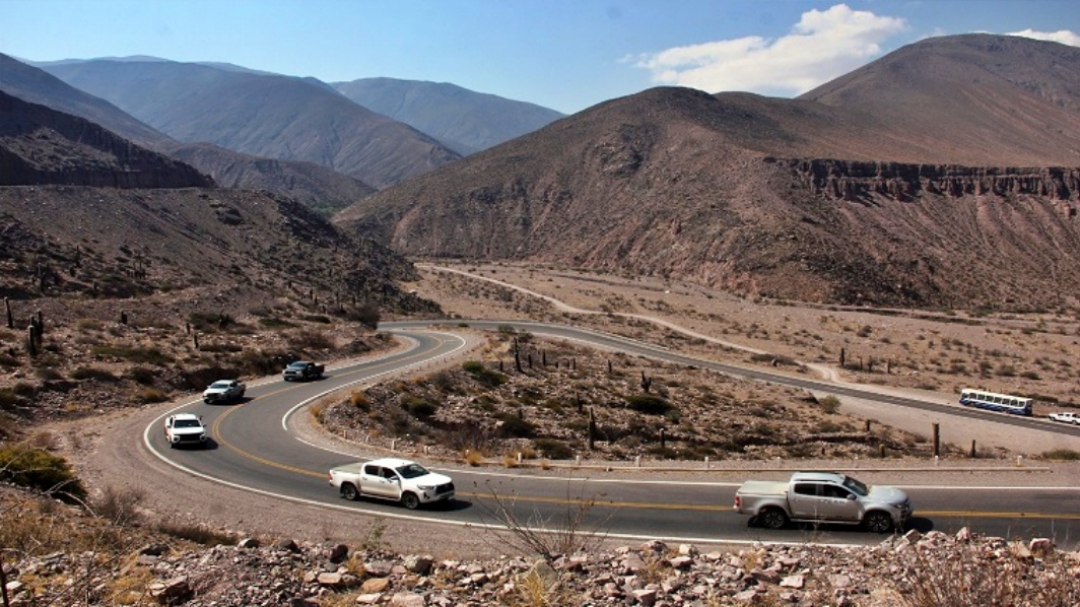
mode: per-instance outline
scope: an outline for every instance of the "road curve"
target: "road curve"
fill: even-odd
[[[363,446],[348,454],[298,440],[287,422],[300,405],[329,392],[412,369],[420,374],[434,362],[460,353],[466,342],[447,329],[437,330],[431,322],[384,323],[380,329],[394,332],[410,346],[387,356],[330,369],[325,380],[299,384],[270,381],[249,386],[247,401],[232,406],[206,405],[198,401],[174,408],[203,415],[211,429],[212,443],[206,450],[169,449],[161,431],[163,414],[144,429],[143,444],[158,458],[182,472],[282,500],[375,514],[386,518],[417,519],[457,525],[498,525],[496,496],[523,521],[545,521],[555,527],[587,501],[585,529],[596,528],[611,537],[660,538],[671,541],[806,542],[857,544],[877,542],[879,537],[846,527],[768,531],[748,527],[745,518],[730,511],[734,493],[744,476],[739,472],[707,471],[680,475],[652,473],[631,476],[611,473],[449,469],[457,485],[459,499],[447,507],[411,512],[393,504],[371,501],[345,502],[327,485],[326,469],[357,458]],[[966,525],[986,535],[1054,537],[1063,546],[1080,539],[1080,487],[1016,487],[1026,477],[1004,473],[998,486],[959,488],[947,486],[947,476],[937,485],[905,486],[916,506],[915,529],[954,531]],[[1002,423],[1027,424],[1030,420],[865,392],[860,390],[692,358],[647,343],[593,331],[541,323],[510,321],[467,321],[472,328],[495,329],[505,324],[534,333],[748,378],[878,401],[887,405],[985,418]],[[1080,434],[1080,428],[1042,426],[1038,429]],[[889,483],[887,473],[869,474],[871,482]]]

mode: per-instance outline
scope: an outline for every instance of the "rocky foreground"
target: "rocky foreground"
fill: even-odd
[[[175,553],[165,544],[145,546],[115,568],[104,566],[93,552],[39,556],[6,566],[7,600],[12,607],[53,604],[232,606],[269,605],[312,606],[387,605],[403,607],[485,605],[642,605],[646,607],[740,605],[914,606],[1080,606],[1080,552],[1060,552],[1048,538],[1024,542],[973,536],[965,529],[953,536],[937,532],[892,537],[873,547],[757,546],[734,551],[701,552],[693,545],[670,546],[662,542],[558,556],[549,560],[511,556],[475,561],[440,560],[424,555],[396,555],[380,549],[354,550],[342,545],[247,539],[236,544]]]

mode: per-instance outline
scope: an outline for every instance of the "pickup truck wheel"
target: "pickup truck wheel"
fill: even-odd
[[[882,534],[890,532],[893,528],[893,523],[892,519],[886,512],[875,511],[867,514],[864,519],[864,524],[868,531]]]
[[[788,516],[781,510],[777,508],[767,508],[757,515],[759,524],[768,529],[780,529],[784,527],[788,524]]]
[[[412,510],[416,509],[420,503],[419,498],[415,494],[410,492],[407,492],[402,495],[401,502],[407,509]]]
[[[340,493],[343,498],[350,501],[354,501],[358,499],[359,495],[357,490],[355,486],[350,483],[347,483],[341,486]]]

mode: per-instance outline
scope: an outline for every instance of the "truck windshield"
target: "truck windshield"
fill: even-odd
[[[201,427],[201,423],[196,420],[188,420],[182,419],[180,420],[176,420],[174,424],[174,428],[196,428]]]
[[[417,464],[411,464],[409,465],[398,468],[397,471],[403,478],[410,479],[420,477],[430,473],[424,468]]]
[[[844,477],[843,485],[857,494],[864,497],[868,495],[869,489],[865,484],[851,477]]]
[[[292,369],[302,369],[307,366],[308,363],[304,362],[294,362],[288,365],[288,367]]]

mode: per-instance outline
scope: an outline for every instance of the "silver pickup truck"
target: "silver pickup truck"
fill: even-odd
[[[902,490],[885,486],[869,486],[851,477],[835,472],[795,472],[788,482],[758,481],[747,481],[736,491],[734,508],[739,513],[752,515],[751,522],[772,529],[782,528],[790,521],[823,523],[862,524],[870,531],[884,533],[903,528],[913,512],[910,500]]]

